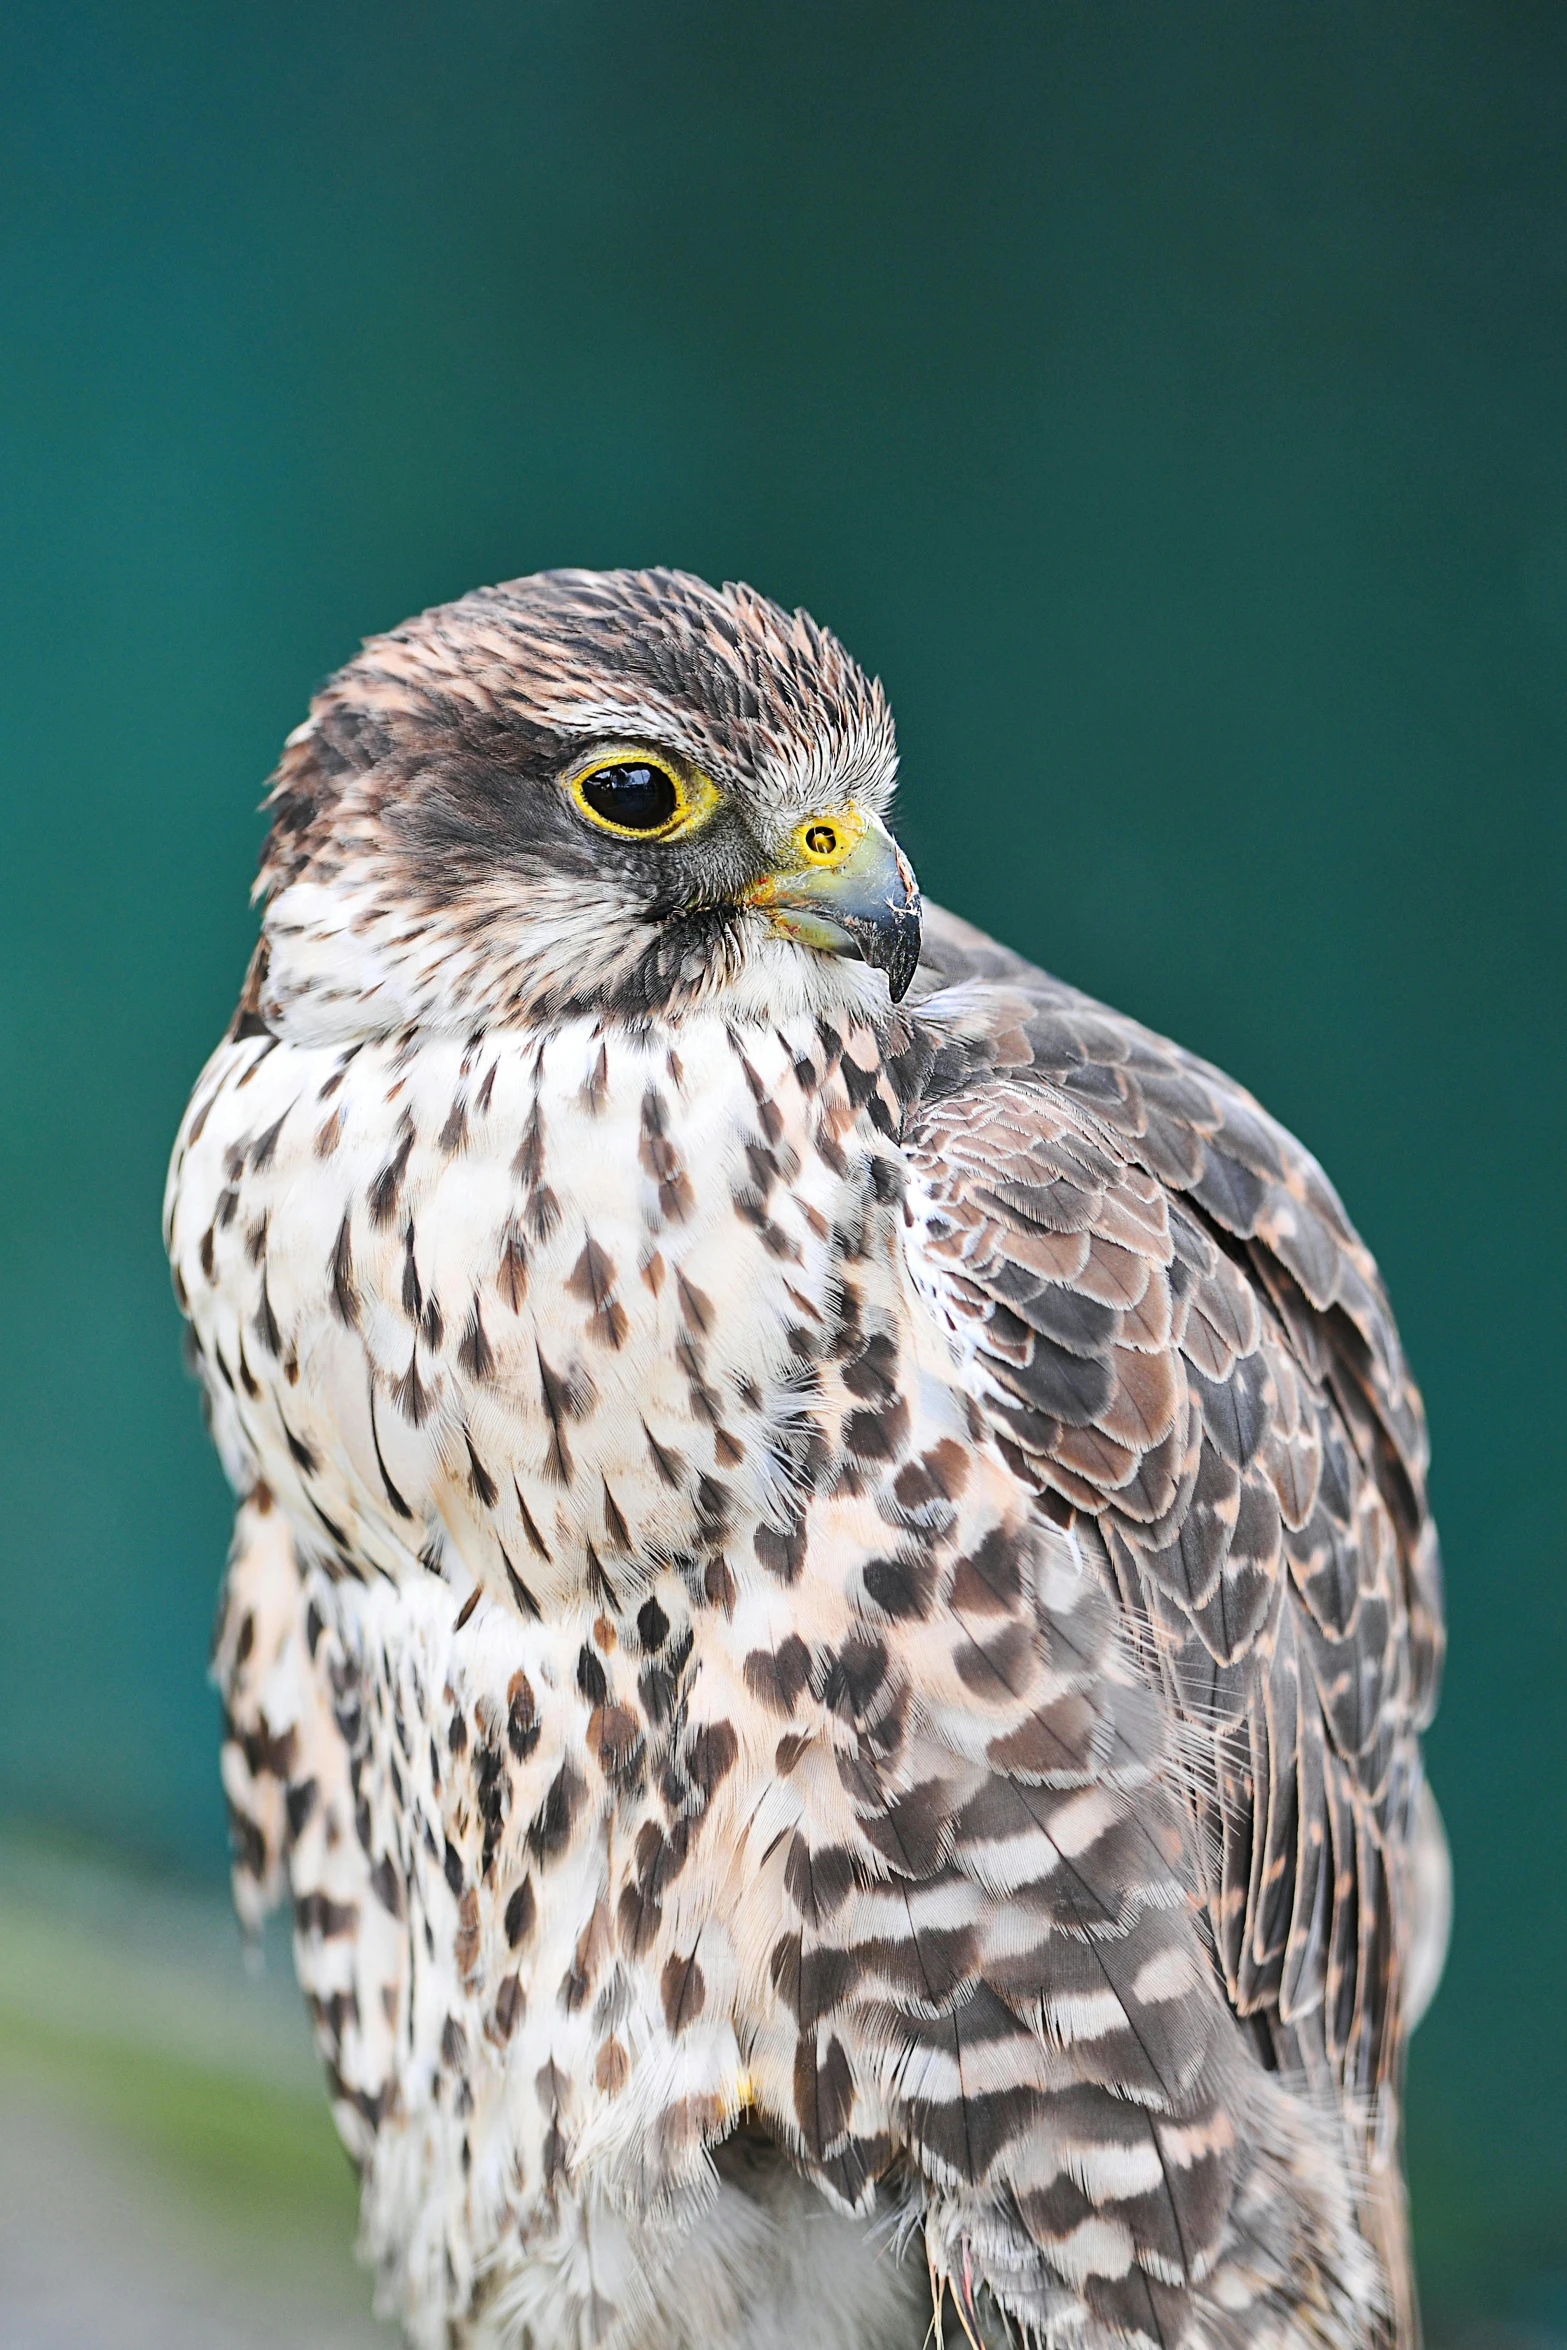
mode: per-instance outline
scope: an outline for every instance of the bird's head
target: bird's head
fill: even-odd
[[[739,585],[717,590],[685,573],[546,572],[469,595],[375,639],[324,687],[286,747],[268,802],[273,820],[258,879],[268,960],[261,1007],[271,1023],[322,1041],[421,1025],[449,1028],[607,1012],[631,1020],[680,1014],[709,1001],[737,1016],[851,1008],[875,1014],[905,992],[919,955],[920,917],[915,877],[884,824],[897,758],[886,699],[826,630]]]

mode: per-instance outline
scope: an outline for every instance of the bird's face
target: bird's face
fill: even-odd
[[[719,1003],[730,1016],[777,1016],[787,1008],[881,1012],[907,988],[919,956],[919,899],[912,872],[883,822],[897,763],[886,700],[827,633],[740,587],[719,592],[681,574],[542,574],[426,614],[377,641],[327,685],[287,747],[270,800],[274,820],[258,886],[266,898],[264,1012],[272,1024],[323,1040],[419,1026],[463,1027],[600,1014],[642,1021]]]

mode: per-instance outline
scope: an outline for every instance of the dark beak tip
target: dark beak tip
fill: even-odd
[[[896,943],[895,952],[885,968],[892,1002],[899,1003],[905,996],[918,968],[921,944],[920,922],[916,914]]]
[[[901,1002],[918,968],[922,937],[921,905],[917,892],[874,923],[856,927],[856,941],[863,959],[884,973],[893,1003]]]

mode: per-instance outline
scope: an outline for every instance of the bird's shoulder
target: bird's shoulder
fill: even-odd
[[[1416,1734],[1433,1707],[1442,1640],[1439,1562],[1425,1495],[1426,1425],[1376,1265],[1312,1155],[1225,1074],[932,908],[914,1014],[919,1069],[903,1136],[911,1173],[910,1263],[1016,1471],[1103,1547],[1107,1571],[1200,1760],[1193,1792],[1215,1941],[1232,2003],[1269,2017],[1284,2055],[1324,2055],[1337,2078],[1370,2091],[1395,2057],[1405,1858],[1420,1780]]]
[[[1317,1159],[1242,1084],[1193,1052],[1044,971],[941,908],[928,907],[919,997],[935,1024],[964,1038],[967,1052],[922,1096],[937,1132],[943,1101],[949,1117],[960,1116],[980,1074],[1019,1081],[1033,1100],[1054,1099],[1058,1115],[1078,1110],[1087,1127],[1225,1238],[1248,1279],[1264,1287],[1292,1338],[1319,1377],[1329,1374],[1331,1347],[1356,1358],[1355,1376],[1409,1483],[1409,1507],[1424,1509],[1428,1446],[1424,1414],[1376,1264]]]

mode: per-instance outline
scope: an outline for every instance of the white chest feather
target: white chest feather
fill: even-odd
[[[197,1095],[171,1189],[172,1252],[229,1432],[320,1550],[398,1579],[439,1567],[461,1597],[474,1585],[548,1608],[582,1594],[620,1599],[629,1563],[688,1552],[709,1533],[714,1514],[786,1517],[804,1395],[800,1373],[829,1309],[847,1230],[863,1219],[867,1153],[840,1075],[820,1083],[826,1057],[813,1029],[794,1039],[707,1022],[650,1041],[573,1025],[544,1042],[367,1044],[351,1055],[250,1041],[223,1048]]]

